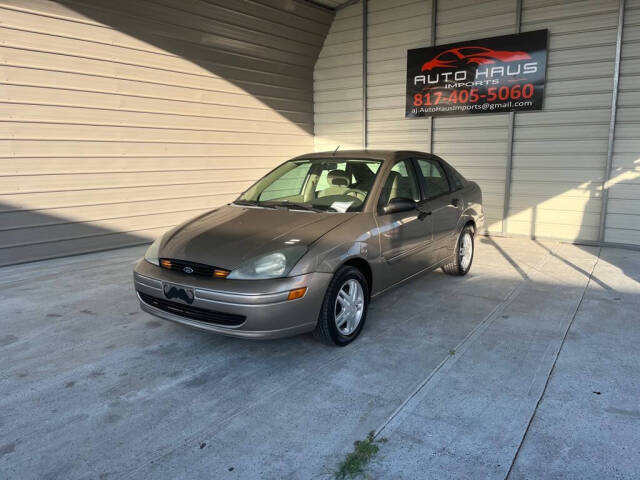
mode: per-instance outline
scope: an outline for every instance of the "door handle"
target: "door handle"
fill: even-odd
[[[426,217],[431,215],[432,213],[432,211],[424,211],[420,210],[418,214],[418,219],[420,220],[424,220]]]
[[[455,198],[451,200],[450,204],[456,207],[459,207],[460,203],[460,200],[457,198]]]

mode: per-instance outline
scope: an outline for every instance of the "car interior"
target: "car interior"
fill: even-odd
[[[263,190],[258,199],[262,201],[276,201],[298,203],[309,203],[316,207],[335,210],[337,205],[345,211],[356,211],[362,206],[374,182],[378,164],[370,162],[348,161],[340,162],[321,162],[302,164],[297,166],[277,179]]]
[[[298,163],[294,162],[287,164],[285,173],[279,173],[275,179],[266,177],[253,187],[254,193],[247,191],[246,198],[264,202],[276,202],[305,204],[328,211],[359,211],[374,183],[379,163],[354,159],[331,161],[327,160]],[[419,175],[412,166],[410,160],[402,160],[394,165],[382,189],[378,205],[382,208],[395,199],[410,199],[418,202],[421,198],[419,185],[420,181],[428,198],[433,198],[450,191],[450,185],[443,167],[439,163],[430,159],[418,158]],[[456,178],[457,182],[454,186],[460,188],[462,181]]]
[[[380,195],[379,206],[384,206],[395,199],[411,199],[415,201],[420,201],[420,195],[417,180],[414,173],[413,168],[408,168],[407,161],[400,161],[391,170]]]

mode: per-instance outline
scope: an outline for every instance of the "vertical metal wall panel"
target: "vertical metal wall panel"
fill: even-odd
[[[546,93],[543,111],[517,115],[514,135],[511,198],[507,233],[575,240],[598,241],[604,166],[606,162],[618,13],[618,0],[589,0],[578,2],[559,2],[547,0],[524,0],[522,31],[546,28],[550,30]]]
[[[368,0],[360,0],[362,7],[362,11],[361,15],[362,19],[362,76],[363,80],[362,85],[362,116],[362,146],[366,149],[368,145],[368,84],[367,80],[368,70],[368,15],[369,11],[368,4]]]
[[[513,162],[513,142],[516,112],[510,112],[509,114],[507,126],[507,147],[505,171],[505,179],[503,207],[502,233],[507,232],[507,216],[510,209],[512,172]],[[515,27],[515,33],[521,33],[522,13],[523,0],[516,0]]]
[[[441,156],[457,168],[465,176],[478,182],[482,189],[486,218],[485,227],[488,232],[501,232],[504,200],[504,186],[508,133],[508,114],[489,114],[473,116],[434,117],[433,139],[434,153]],[[444,44],[453,42],[513,33],[515,29],[516,13],[516,0],[503,0],[488,2],[475,2],[471,0],[452,0],[438,3],[436,35],[436,44]]]
[[[605,242],[640,245],[640,0],[625,0],[625,6],[622,49],[621,56],[617,120],[612,162],[612,172],[608,183],[609,191],[606,219]]]
[[[405,100],[406,63],[407,49],[422,47],[429,44],[431,33],[431,0],[405,1],[369,0],[368,31],[368,147],[374,149],[411,149],[428,151],[429,125],[427,119],[404,120]]]
[[[324,42],[314,69],[314,113],[315,151],[333,150],[339,145],[343,149],[362,147],[363,133],[362,123],[363,119],[363,89],[362,74],[363,70],[362,15],[362,5],[357,3],[338,10]]]
[[[242,2],[179,0],[99,1],[0,0],[0,224],[0,265],[140,243],[192,216],[228,201],[281,160],[313,149],[313,69],[333,14],[303,2],[256,2],[249,8]]]
[[[431,0],[431,22],[429,28],[430,31],[429,46],[435,46],[436,42],[437,11],[438,5],[438,0]],[[432,115],[427,120],[428,135],[427,142],[427,151],[432,154],[433,151],[433,135],[434,119]]]
[[[483,188],[488,232],[501,232],[504,204],[508,205],[506,233],[597,242],[601,212],[601,199],[607,154],[619,0],[587,0],[566,2],[555,0],[522,0],[521,31],[550,29],[546,92],[543,111],[521,113],[514,117],[510,198],[505,202],[506,155],[508,150],[508,113],[434,118],[432,133],[421,120],[405,120],[403,111],[406,69],[406,49],[429,45],[431,5],[429,0],[369,0],[368,31],[368,143],[370,148],[429,150],[430,132],[434,152],[451,162],[466,176],[477,181]],[[605,242],[640,245],[640,68],[640,0],[627,0],[626,5],[618,104],[606,225]],[[469,0],[438,2],[436,16],[436,44],[514,33],[518,0],[494,0],[486,3]],[[353,146],[358,146],[362,103],[359,60],[362,52],[353,44],[350,57],[343,60],[346,65],[356,65],[351,74],[330,85],[342,93],[338,101],[344,117],[323,118],[319,128],[338,136],[340,122],[348,122]],[[327,41],[336,49],[341,40],[331,34]],[[354,40],[361,37],[354,19],[351,30]],[[316,76],[316,105],[323,99]],[[351,5],[352,16],[360,16],[359,5]],[[336,146],[338,142],[324,142],[323,147]]]

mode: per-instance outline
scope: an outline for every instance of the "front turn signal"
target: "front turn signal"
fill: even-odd
[[[225,278],[229,275],[230,271],[222,269],[215,269],[213,275],[214,277],[219,278]]]
[[[288,295],[288,300],[293,300],[301,298],[305,295],[307,288],[308,287],[300,287],[302,288],[295,289],[290,291]]]

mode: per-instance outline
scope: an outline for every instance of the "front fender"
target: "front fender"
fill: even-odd
[[[312,248],[296,265],[288,275],[293,276],[314,272],[333,273],[344,263],[354,258],[360,258],[369,262],[369,247],[367,242],[358,241],[354,242],[347,242],[333,246],[327,249]]]
[[[316,271],[321,272],[334,272],[343,264],[348,261],[355,258],[360,258],[366,260],[368,255],[368,245],[364,242],[354,242],[350,244],[347,243],[337,246],[326,254],[321,260],[319,257],[317,265]]]
[[[380,256],[380,245],[377,226],[373,220],[372,215],[362,214],[335,228],[319,239],[314,244],[310,246],[308,251],[294,267],[289,274],[291,276],[314,272],[334,273],[343,263],[353,258],[361,258],[371,264]]]

